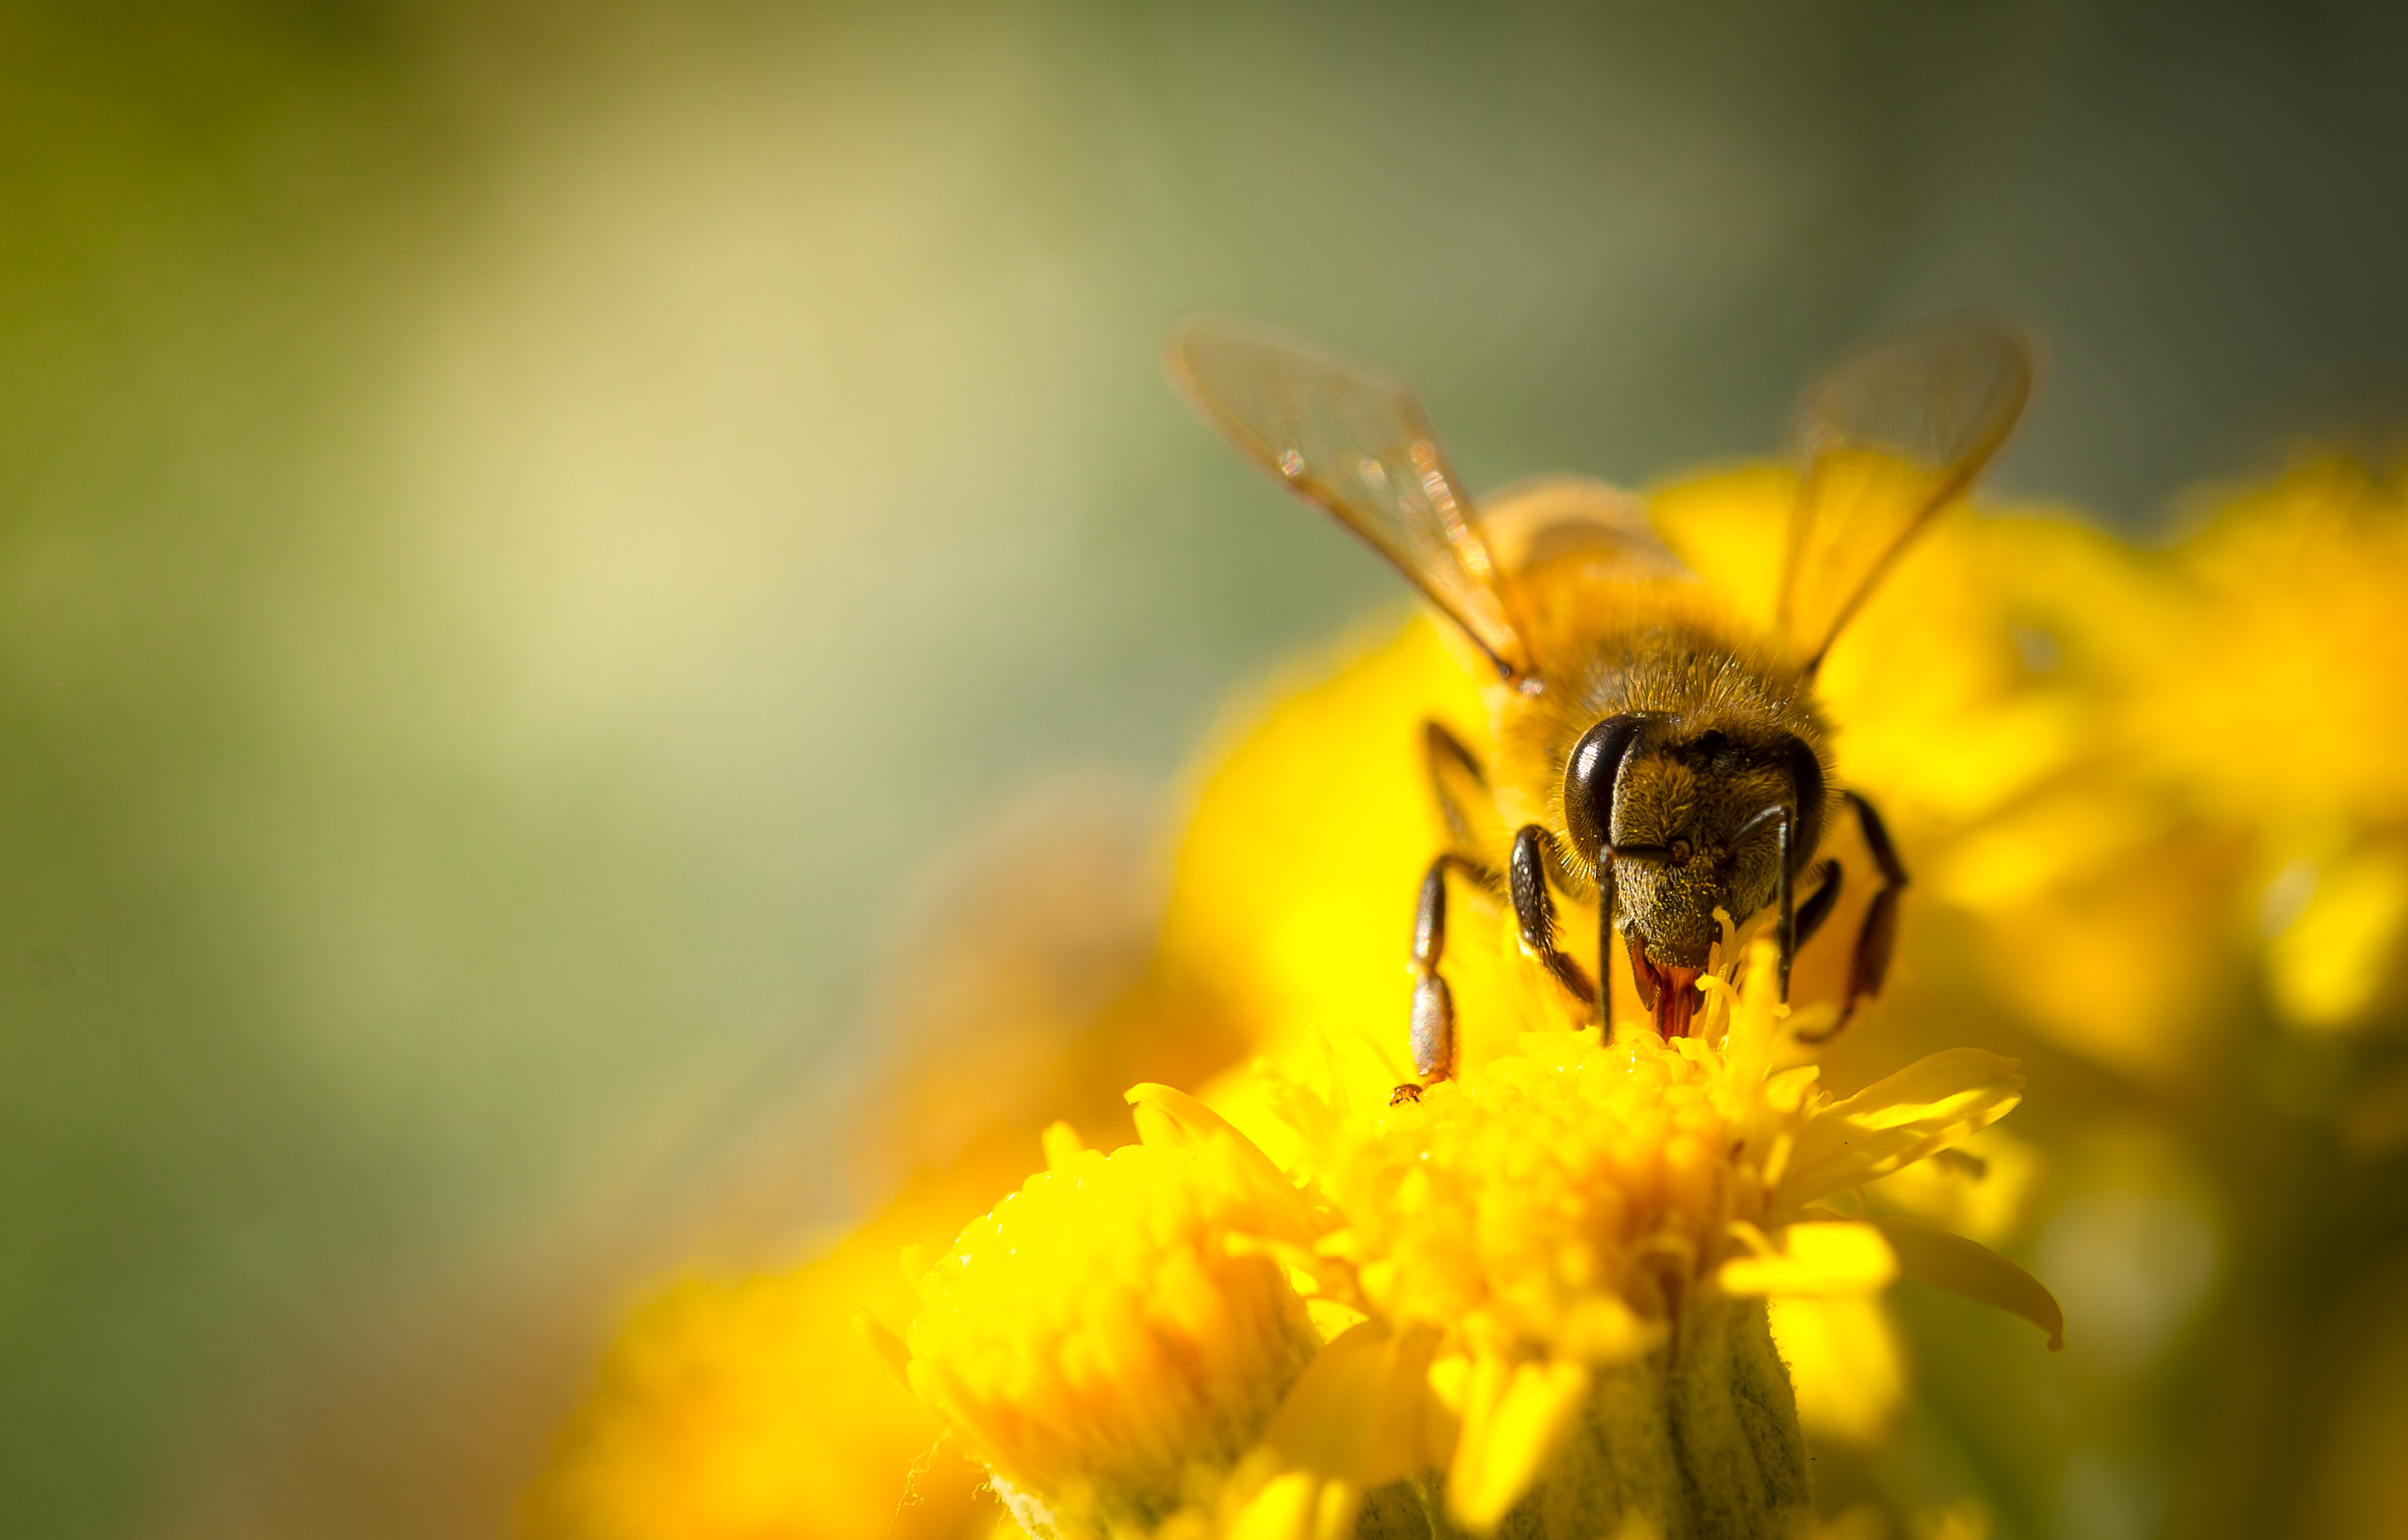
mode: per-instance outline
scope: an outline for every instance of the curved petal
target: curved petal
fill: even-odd
[[[2017,1104],[2024,1081],[2017,1062],[1979,1049],[1956,1048],[1932,1055],[1847,1099],[1816,1111],[1802,1130],[1781,1188],[1784,1203],[1799,1204],[1886,1173],[1926,1157],[2001,1117]]]
[[[1395,1335],[1379,1323],[1365,1320],[1331,1341],[1304,1371],[1266,1429],[1263,1439],[1287,1469],[1346,1482],[1362,1491],[1410,1476],[1432,1465],[1433,1424],[1445,1418],[1428,1385],[1428,1368],[1439,1342],[1438,1332],[1421,1328]]]
[[[1265,1195],[1276,1197],[1281,1222],[1295,1235],[1312,1236],[1323,1228],[1314,1217],[1310,1202],[1290,1178],[1244,1132],[1197,1099],[1177,1088],[1156,1083],[1140,1083],[1125,1092],[1141,1144],[1152,1146],[1222,1150]]]
[[[1165,1147],[1201,1145],[1215,1135],[1226,1135],[1247,1148],[1254,1148],[1245,1135],[1218,1113],[1187,1093],[1159,1083],[1141,1083],[1126,1090],[1124,1099],[1131,1107],[1141,1143]]]
[[[1870,1221],[1886,1237],[1897,1255],[1903,1275],[1993,1306],[2028,1320],[2046,1333],[2048,1349],[2056,1352],[2063,1347],[2062,1309],[2048,1289],[2023,1268],[1973,1241],[1912,1219],[1885,1216]]]

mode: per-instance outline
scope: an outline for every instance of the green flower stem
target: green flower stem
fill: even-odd
[[[1535,1487],[1507,1514],[1495,1540],[1603,1540],[1624,1534],[1646,1534],[1665,1540],[1780,1540],[1802,1528],[1811,1506],[1809,1461],[1788,1374],[1773,1345],[1762,1303],[1723,1300],[1692,1304],[1672,1344],[1641,1360],[1598,1374],[1585,1409]],[[1420,1484],[1419,1504],[1400,1502],[1403,1484],[1370,1495],[1357,1527],[1359,1540],[1469,1540],[1444,1515],[1440,1478],[1434,1475]]]

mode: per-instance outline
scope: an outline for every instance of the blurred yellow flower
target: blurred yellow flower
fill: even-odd
[[[2408,920],[2408,487],[2347,459],[2307,459],[2270,484],[2225,497],[2200,527],[2172,553],[2188,601],[2178,629],[2144,651],[2131,711],[2131,746],[2205,816],[2247,837],[2261,894],[2255,917],[2267,935],[2268,991],[2279,1015],[2305,1030],[2328,1030],[2359,1022],[2396,978],[2399,949]]]
[[[1320,1343],[1273,1252],[1309,1247],[1323,1226],[1295,1187],[1244,1138],[1166,1087],[1139,1096],[1140,1143],[1106,1155],[1081,1148],[1066,1125],[1048,1136],[1050,1168],[964,1231],[947,1256],[924,1274],[908,1339],[910,1382],[993,1471],[996,1490],[1029,1533],[1065,1540],[1153,1533],[1182,1507],[1214,1498]]]
[[[895,1309],[906,1288],[895,1265],[896,1251],[922,1231],[921,1205],[906,1203],[811,1265],[725,1280],[684,1279],[647,1303],[630,1319],[602,1364],[596,1386],[561,1440],[558,1456],[525,1501],[527,1530],[565,1540],[756,1540],[766,1536],[834,1536],[882,1533],[927,1540],[967,1533],[983,1472],[937,1442],[940,1426],[858,1339],[851,1323],[864,1307]]]
[[[2141,655],[2151,667],[2145,693],[2135,704],[2132,735],[2206,811],[2241,827],[2309,833],[2337,822],[2365,831],[2408,828],[2408,628],[2400,624],[2408,587],[2408,486],[2349,459],[2315,456],[2264,486],[2210,495],[2212,512],[2171,554],[2186,603],[2178,633],[2153,638]]]

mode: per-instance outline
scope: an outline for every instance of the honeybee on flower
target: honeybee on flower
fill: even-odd
[[[1856,942],[1833,1030],[1883,985],[1906,873],[1870,801],[1833,788],[1828,725],[1813,688],[1824,655],[1916,535],[1961,494],[2010,432],[2030,392],[2029,348],[2011,324],[1970,316],[1908,330],[1844,360],[1808,388],[1799,422],[1806,462],[1787,536],[1774,628],[1766,635],[1695,583],[1630,497],[1601,482],[1562,477],[1522,484],[1475,511],[1410,389],[1276,332],[1221,321],[1191,321],[1173,339],[1169,367],[1192,403],[1242,452],[1371,544],[1448,617],[1481,658],[1494,760],[1487,764],[1435,719],[1423,729],[1428,783],[1452,840],[1422,877],[1412,950],[1410,1042],[1418,1080],[1396,1088],[1402,1101],[1455,1072],[1458,1025],[1454,993],[1442,971],[1451,879],[1511,902],[1521,943],[1577,1007],[1611,1018],[1614,951],[1627,948],[1635,985],[1663,1038],[1687,1035],[1707,974],[1737,964],[1720,931],[1771,913],[1783,999],[1797,948],[1828,918],[1842,885],[1840,863],[1817,857],[1828,828],[1843,808],[1857,819],[1880,885]],[[1564,945],[1564,904],[1582,912],[1596,938],[1592,970]]]

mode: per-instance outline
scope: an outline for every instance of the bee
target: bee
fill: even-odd
[[[1248,458],[1371,545],[1459,630],[1480,661],[1495,763],[1485,764],[1440,723],[1423,725],[1426,777],[1449,842],[1426,871],[1414,907],[1408,1033],[1417,1080],[1397,1087],[1402,1101],[1454,1073],[1456,1007],[1443,971],[1450,883],[1467,883],[1511,906],[1524,948],[1571,1000],[1611,1029],[1613,956],[1624,952],[1656,1029],[1668,1039],[1689,1033],[1718,940],[1770,914],[1784,1000],[1795,954],[1831,914],[1842,886],[1841,863],[1817,856],[1838,818],[1856,819],[1879,883],[1856,939],[1833,1034],[1883,986],[1908,874],[1871,801],[1837,784],[1815,676],[1830,647],[1920,532],[1962,496],[2014,427],[2030,394],[2033,353],[2021,330],[2000,320],[1965,315],[1912,327],[1846,356],[1808,385],[1796,418],[1799,473],[1770,633],[1719,606],[1656,534],[1638,498],[1598,482],[1562,476],[1517,485],[1482,510],[1467,496],[1418,400],[1405,384],[1276,330],[1222,319],[1191,319],[1173,334],[1168,372],[1190,404]],[[1565,906],[1596,914],[1595,971],[1563,945]]]

